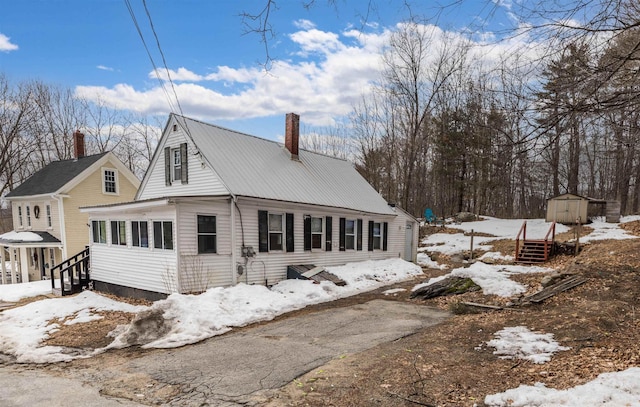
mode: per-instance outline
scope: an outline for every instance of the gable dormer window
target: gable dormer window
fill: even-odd
[[[103,168],[103,193],[108,194],[118,194],[117,187],[117,172],[115,169]]]
[[[179,147],[171,150],[172,162],[172,181],[181,181],[182,177],[182,164],[180,151]]]
[[[165,182],[166,186],[169,186],[176,182],[180,182],[182,184],[188,184],[188,166],[187,143],[183,143],[176,147],[165,147],[164,153],[165,159]]]

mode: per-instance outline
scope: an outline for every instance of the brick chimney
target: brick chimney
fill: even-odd
[[[285,132],[285,146],[290,153],[292,159],[298,159],[299,149],[299,115],[293,113],[289,113],[286,115]]]
[[[85,149],[84,134],[82,133],[78,130],[76,130],[73,135],[74,147],[74,155],[76,159],[81,158],[85,156]]]

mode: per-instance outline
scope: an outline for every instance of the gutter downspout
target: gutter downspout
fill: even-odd
[[[236,213],[237,197],[231,195],[230,203],[231,217],[231,265],[232,285],[236,286],[237,282],[237,273],[236,266],[237,262],[236,239]]]

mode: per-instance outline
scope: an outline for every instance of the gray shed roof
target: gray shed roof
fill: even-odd
[[[70,160],[56,161],[49,164],[34,174],[13,190],[6,195],[7,198],[29,196],[55,193],[66,184],[77,176],[108,153],[103,153]]]
[[[348,161],[300,149],[299,160],[292,160],[289,151],[280,143],[252,136],[180,116],[175,116],[177,120],[189,133],[197,147],[211,165],[231,193],[235,195],[350,209],[371,213],[386,214],[395,214],[382,197],[355,169]]]

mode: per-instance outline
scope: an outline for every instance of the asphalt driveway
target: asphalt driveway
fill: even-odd
[[[133,405],[204,406],[243,406],[257,404],[261,393],[282,387],[299,376],[326,363],[332,359],[369,349],[379,344],[397,339],[442,321],[449,315],[437,309],[405,302],[382,300],[373,300],[365,303],[303,314],[239,330],[192,345],[176,349],[156,350],[110,364],[110,354],[100,356],[100,367],[77,369],[72,366],[59,370],[64,377],[56,377],[44,370],[14,366],[0,366],[0,382],[7,383],[6,378],[11,378],[11,386],[0,386],[0,405],[4,406]]]

